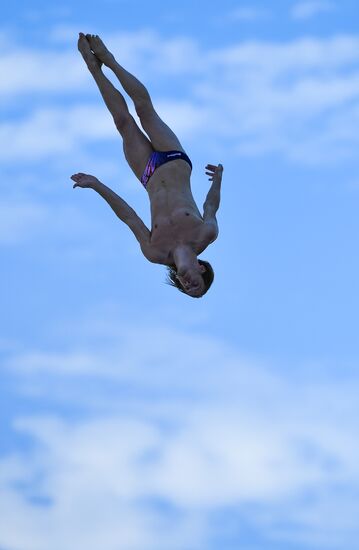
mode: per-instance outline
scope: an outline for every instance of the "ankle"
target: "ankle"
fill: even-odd
[[[113,54],[109,54],[106,58],[103,58],[103,62],[105,66],[106,66],[112,70],[117,66],[118,66],[118,64]]]

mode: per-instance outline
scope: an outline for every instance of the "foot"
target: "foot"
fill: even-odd
[[[86,37],[90,45],[91,49],[94,53],[98,59],[99,59],[107,66],[108,66],[115,61],[113,54],[109,51],[101,39],[98,35],[87,34]]]
[[[90,71],[101,69],[102,64],[103,64],[101,60],[97,58],[91,50],[90,45],[86,37],[83,33],[79,33],[78,48]]]

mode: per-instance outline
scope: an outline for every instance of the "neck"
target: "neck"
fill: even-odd
[[[174,249],[173,256],[178,272],[185,271],[195,263],[197,262],[197,256],[193,249],[188,245],[180,244]]]

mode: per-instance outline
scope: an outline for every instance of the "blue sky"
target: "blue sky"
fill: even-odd
[[[1,102],[0,155],[2,200],[0,204],[1,290],[0,343],[0,550],[219,550],[301,550],[357,548],[359,507],[358,378],[359,182],[358,170],[359,68],[358,5],[351,0],[191,3],[132,2],[18,2],[3,7],[0,31]],[[76,46],[79,32],[99,34],[119,62],[146,84],[158,112],[176,133],[193,162],[192,191],[200,209],[210,185],[203,170],[207,163],[224,164],[218,240],[200,257],[212,263],[216,279],[205,297],[196,301],[165,285],[165,268],[146,262],[131,231],[118,221],[104,201],[91,190],[72,189],[71,173],[92,173],[122,196],[150,227],[149,199],[124,159],[120,137]],[[119,87],[116,77],[105,68],[105,74]]]

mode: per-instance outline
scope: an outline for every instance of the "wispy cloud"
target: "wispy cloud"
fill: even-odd
[[[292,17],[295,19],[308,19],[316,16],[322,13],[326,13],[334,11],[336,9],[336,5],[333,2],[324,0],[310,0],[308,1],[299,2],[293,5],[291,12]]]
[[[20,96],[33,92],[58,94],[66,90],[70,90],[74,92],[78,91],[81,86],[88,78],[88,74],[83,70],[83,65],[74,53],[70,51],[62,52],[39,50],[17,46],[13,46],[10,40],[5,49],[0,57],[0,69],[7,75],[6,79],[1,79],[0,88],[0,92],[1,96],[11,99],[12,94],[16,94]]]
[[[137,72],[151,90],[151,81],[170,78],[184,88],[180,99],[165,93],[153,98],[160,113],[176,132],[194,141],[229,143],[232,152],[243,155],[281,154],[295,162],[308,163],[334,162],[354,157],[359,138],[352,130],[358,117],[357,106],[359,99],[359,70],[357,56],[359,41],[358,36],[338,36],[320,39],[299,39],[288,43],[260,42],[247,42],[211,51],[203,51],[197,42],[179,37],[167,41],[150,31],[109,37],[114,53],[121,50],[121,57],[130,60],[130,70]],[[86,79],[91,78],[74,54],[67,53],[55,54],[16,50],[6,54],[0,62],[5,67],[16,66],[13,58],[18,58],[20,67],[3,85],[2,92],[7,99],[32,91],[43,92],[55,91],[68,94],[76,92],[74,103],[69,107],[59,107],[54,97],[52,106],[34,110],[19,120],[6,119],[0,127],[0,142],[8,145],[0,148],[3,160],[39,158],[49,154],[68,155],[71,150],[80,154],[89,140],[108,139],[115,135],[111,117],[102,103],[96,106],[84,102],[79,108],[77,95],[82,89],[97,98],[94,82],[88,87]],[[20,68],[31,67],[30,77],[24,77]],[[51,67],[50,72],[41,70],[44,62]],[[130,112],[134,113],[133,102],[129,101]]]
[[[0,247],[12,247],[36,243],[40,247],[52,240],[52,244],[47,252],[48,258],[53,253],[58,254],[61,246],[61,255],[64,260],[71,258],[74,263],[95,257],[96,251],[100,246],[97,239],[101,233],[98,220],[93,220],[92,216],[85,213],[76,206],[57,202],[52,204],[41,199],[28,198],[25,200],[23,192],[10,197],[4,198],[0,207]],[[60,182],[64,189],[72,190],[72,182],[69,177],[69,182]],[[75,355],[73,364],[80,368],[82,360],[80,356]],[[55,253],[53,241],[62,241],[62,245],[58,244]],[[48,366],[53,358],[47,356],[44,360]],[[24,363],[31,365],[31,355],[29,355]],[[106,254],[107,247],[102,244],[102,251]],[[92,236],[91,243],[88,242],[88,236],[91,232]],[[111,248],[111,236],[109,236],[108,248]],[[52,367],[56,372],[56,360]],[[123,251],[127,251],[125,244]]]
[[[31,163],[40,159],[61,154],[66,156],[70,153],[81,152],[81,147],[92,141],[118,139],[118,134],[111,118],[106,111],[99,106],[91,105],[75,105],[69,108],[52,107],[35,109],[28,115],[17,121],[11,120],[0,125],[0,157],[2,161],[13,162],[18,158]]]
[[[13,429],[32,441],[32,449],[3,457],[1,465],[0,544],[6,547],[11,543],[22,550],[49,548],[49,537],[57,542],[55,548],[68,547],[70,539],[91,550],[104,545],[108,548],[182,548],[207,545],[215,533],[210,528],[211,514],[222,509],[255,526],[263,540],[300,540],[309,544],[340,544],[358,534],[357,520],[358,506],[350,496],[359,483],[359,446],[355,437],[358,412],[357,395],[359,381],[354,379],[339,383],[335,380],[292,380],[279,375],[269,366],[239,354],[223,342],[204,336],[198,330],[189,334],[168,326],[153,326],[144,319],[133,327],[128,323],[120,325],[108,318],[97,335],[95,327],[87,334],[77,320],[76,346],[66,354],[39,350],[30,354],[13,355],[6,365],[23,390],[22,399],[50,400],[58,405],[56,415],[48,413],[14,419]],[[77,421],[61,412],[60,403],[65,407],[74,406],[83,411]],[[80,350],[81,337],[87,341],[86,355]],[[50,533],[44,527],[50,524],[57,530]]]

